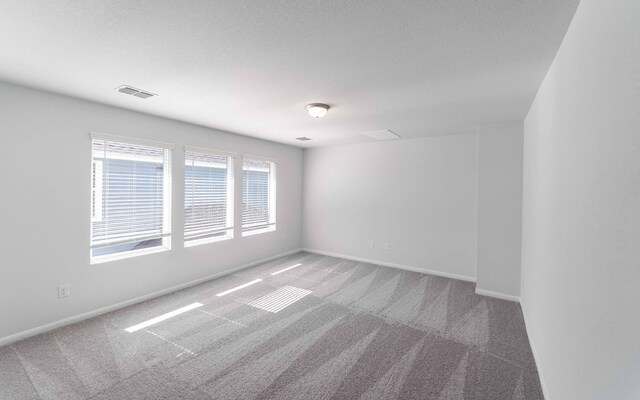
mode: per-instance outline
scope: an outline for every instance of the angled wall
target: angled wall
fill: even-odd
[[[510,123],[483,125],[479,127],[478,204],[477,286],[476,293],[500,297],[511,300],[517,300],[520,294],[521,267],[522,191],[523,140],[523,123]]]

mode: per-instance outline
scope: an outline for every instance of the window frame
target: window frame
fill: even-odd
[[[170,143],[106,134],[95,132],[90,132],[89,151],[91,170],[90,199],[89,203],[90,212],[89,257],[91,265],[103,263],[171,250],[172,238],[171,227],[172,193],[173,183],[172,185],[173,155],[174,145]],[[94,140],[119,143],[127,145],[139,145],[162,149],[163,157],[163,184],[162,225],[161,244],[153,247],[129,250],[107,254],[94,256],[92,250],[96,247],[93,243],[93,222],[102,221],[104,217],[104,185],[100,191],[101,216],[99,220],[94,218],[94,205],[98,202],[94,202],[94,196],[96,196],[94,176],[94,167],[95,163],[93,149]],[[104,160],[101,160],[102,168],[104,168]]]
[[[185,248],[232,239],[234,238],[235,198],[235,162],[237,157],[237,153],[207,148],[184,145],[184,152],[184,190],[183,197],[184,201],[183,206],[183,244]],[[225,157],[227,166],[226,169],[226,213],[225,217],[226,221],[226,227],[220,230],[221,232],[226,231],[224,235],[212,237],[189,239],[186,238],[186,214],[187,184],[188,184],[186,175],[187,171],[187,152],[191,152]]]
[[[276,231],[277,227],[276,209],[277,205],[277,160],[269,157],[244,154],[242,156],[242,166],[241,170],[242,176],[242,196],[241,200],[242,206],[241,229],[241,236],[246,237]],[[245,230],[244,217],[244,195],[245,191],[244,164],[245,160],[250,160],[267,162],[270,164],[269,171],[269,191],[268,195],[269,217],[269,222],[264,228]]]

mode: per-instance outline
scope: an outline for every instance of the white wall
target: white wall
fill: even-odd
[[[525,122],[524,162],[522,303],[530,335],[548,400],[640,400],[640,4],[637,0],[582,0],[567,34],[530,110]]]
[[[301,230],[302,150],[295,148],[57,95],[11,85],[0,83],[0,234],[0,339],[29,329],[227,270],[301,247]],[[235,239],[188,248],[182,248],[183,180],[174,178],[173,195],[173,247],[171,251],[89,266],[90,131],[169,142],[177,145],[173,160],[174,177],[182,176],[184,172],[182,146],[186,144],[274,158],[278,160],[277,179],[277,231],[243,238],[236,228]],[[57,300],[57,286],[60,282],[71,284],[71,297]],[[236,186],[236,227],[239,222],[241,184]]]
[[[522,183],[523,145],[523,123],[514,123],[486,125],[481,126],[479,132],[478,208],[477,292],[481,293],[499,294],[513,299],[519,297],[521,277]]]
[[[471,134],[320,148],[304,150],[304,243],[305,248],[332,253],[437,271],[441,273],[475,279],[476,273],[478,136]],[[375,249],[368,248],[370,240],[375,240]],[[390,250],[383,249],[386,242],[391,244]]]

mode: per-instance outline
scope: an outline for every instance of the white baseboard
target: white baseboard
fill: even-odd
[[[292,251],[287,252],[249,263],[185,283],[161,290],[128,300],[115,304],[66,318],[47,324],[4,337],[0,338],[0,347],[26,338],[81,321],[103,314],[171,293],[193,286],[258,265],[302,251],[300,248]]]
[[[523,315],[523,317],[528,338],[536,366],[544,399],[551,400],[544,377],[542,365],[534,342],[531,337],[528,320],[524,302],[521,301],[520,304]]]
[[[500,293],[500,292],[491,291],[491,290],[480,289],[476,287],[475,292],[479,295],[497,298],[499,299],[511,301],[516,302],[520,302],[520,298],[518,296]]]
[[[302,251],[322,255],[345,259],[355,261],[390,267],[415,272],[423,273],[433,275],[470,282],[476,282],[476,278],[460,275],[434,270],[424,268],[393,263],[388,262],[357,257],[347,255],[328,252],[313,249],[303,248]]]

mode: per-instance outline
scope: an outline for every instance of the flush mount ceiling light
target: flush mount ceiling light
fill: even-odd
[[[326,115],[326,114],[330,107],[329,105],[321,103],[312,103],[305,106],[310,116],[314,117],[315,118],[320,118]]]

